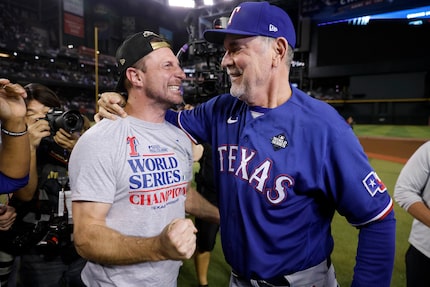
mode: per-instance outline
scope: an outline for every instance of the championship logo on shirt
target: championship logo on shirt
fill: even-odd
[[[186,194],[187,183],[182,175],[179,161],[175,153],[171,151],[166,147],[157,144],[149,145],[143,151],[139,151],[139,144],[135,137],[127,137],[127,144],[129,147],[129,158],[127,160],[130,170],[129,185],[130,191],[129,200],[131,204],[138,205],[153,206],[153,208],[163,208],[170,204],[177,202],[178,198]]]
[[[387,189],[383,182],[380,180],[375,171],[371,171],[362,181],[365,187],[369,193],[372,197],[378,192],[382,193],[386,191]]]
[[[282,134],[280,134],[271,138],[271,143],[275,151],[276,151],[282,148],[284,149],[287,145],[288,147],[288,141],[286,140],[286,136]]]

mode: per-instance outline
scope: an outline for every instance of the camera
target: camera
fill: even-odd
[[[225,93],[229,91],[230,84],[227,73],[220,65],[220,63],[224,53],[223,46],[209,43],[203,40],[195,40],[184,45],[177,57],[180,61],[186,75],[186,77],[183,81],[182,85],[183,91],[183,97],[186,102],[195,104],[206,101],[210,98],[217,95]]]
[[[61,128],[70,133],[77,131],[81,131],[84,124],[84,120],[82,115],[78,111],[74,110],[64,111],[58,108],[54,108],[48,112],[44,119],[48,121],[51,129],[51,134],[54,135]]]
[[[37,243],[37,247],[41,253],[48,257],[57,255],[59,247],[65,246],[71,242],[71,227],[68,223],[67,219],[63,216],[57,216],[52,218],[52,219],[49,223],[48,230],[44,237]]]

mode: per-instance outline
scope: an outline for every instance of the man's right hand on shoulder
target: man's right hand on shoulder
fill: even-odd
[[[107,119],[115,120],[117,116],[126,117],[127,115],[123,108],[125,107],[126,101],[119,93],[113,92],[105,92],[100,95],[98,102],[98,111],[94,117],[95,121],[98,122],[104,118],[109,118]]]

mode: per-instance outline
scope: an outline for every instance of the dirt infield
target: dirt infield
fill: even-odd
[[[420,146],[428,140],[424,139],[410,139],[406,138],[384,137],[374,137],[364,136],[358,138],[369,158],[373,158],[391,161],[404,164],[409,158],[416,150]]]

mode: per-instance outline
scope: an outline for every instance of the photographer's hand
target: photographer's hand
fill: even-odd
[[[42,119],[30,122],[29,120],[28,125],[28,130],[30,142],[30,148],[33,152],[34,151],[38,148],[42,139],[48,136],[50,136],[50,127],[48,121],[47,121],[43,119]]]
[[[71,152],[76,144],[79,137],[80,136],[76,133],[69,133],[63,129],[61,127],[56,133],[54,137],[55,142],[60,146],[65,149],[66,149],[70,152]]]

